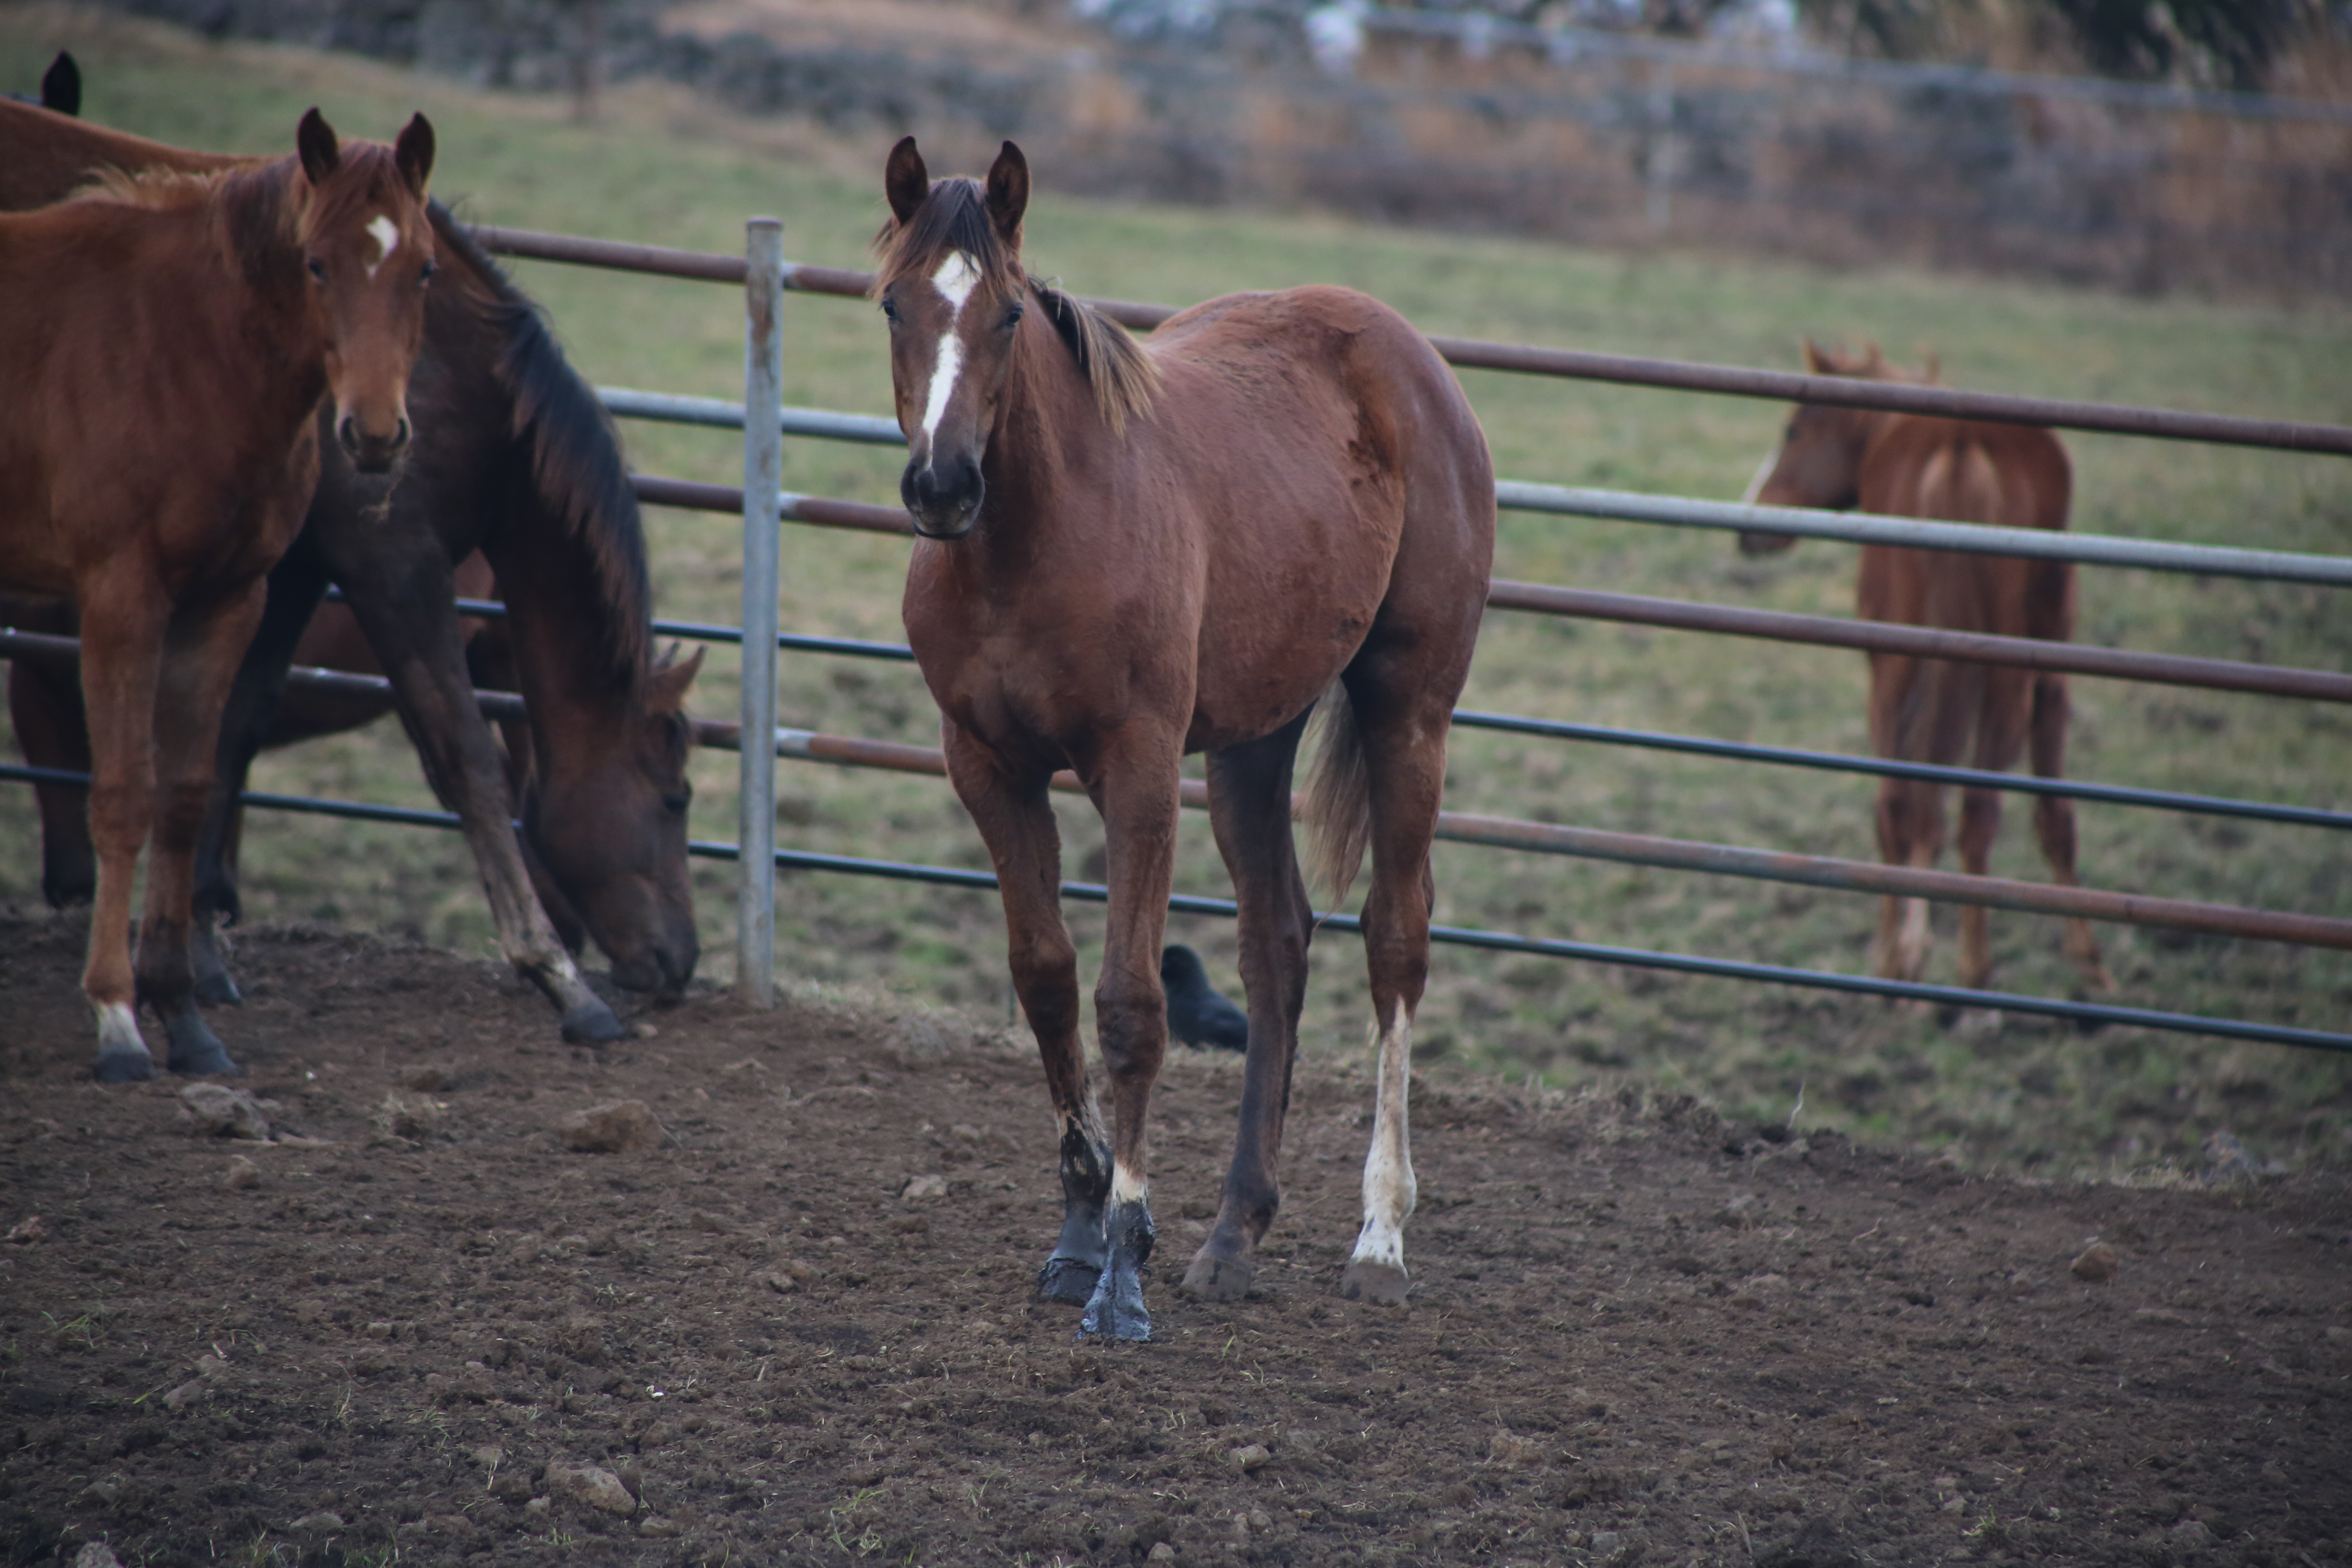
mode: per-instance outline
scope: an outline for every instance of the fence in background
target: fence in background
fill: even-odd
[[[738,842],[694,844],[695,854],[739,861],[737,994],[755,1005],[772,997],[774,868],[795,868],[992,888],[988,874],[774,848],[774,760],[779,756],[943,775],[940,753],[928,748],[778,729],[772,648],[907,660],[904,646],[779,631],[779,521],[904,535],[911,532],[901,510],[781,491],[782,435],[899,445],[896,424],[869,416],[781,407],[781,298],[785,289],[863,298],[868,275],[783,263],[780,224],[752,219],[744,258],[483,227],[476,237],[501,254],[744,285],[747,302],[746,403],[605,388],[602,395],[614,415],[745,430],[742,489],[638,475],[641,500],[740,516],[745,530],[741,626],[656,622],[656,632],[742,646],[741,711],[737,724],[702,724],[699,741],[741,752]],[[1449,813],[1438,836],[1454,842],[2352,950],[2352,921]],[[1454,364],[1795,401],[1813,401],[2279,449],[2352,455],[2352,429],[1572,353],[1433,338]],[[1488,601],[1496,607],[2332,701],[2352,701],[2352,676],[1702,605],[1496,580]],[[1498,481],[1504,508],[1567,515],[2048,557],[2092,563],[2352,586],[2352,561],[2333,557],[2005,530]],[[1451,928],[1435,928],[1436,941],[1675,972],[2349,1051],[2352,1035]],[[2352,814],[1613,730],[1506,715],[1457,712],[1460,725],[1771,763],[1899,776],[2338,829],[2352,826]],[[444,814],[254,794],[250,804],[425,826],[455,826]],[[71,657],[72,640],[0,631],[0,657]],[[1172,313],[1165,307],[1092,301],[1128,325],[1149,326]],[[296,679],[356,692],[384,689],[379,679],[298,670]],[[1231,915],[1230,901],[1181,897],[1171,909]],[[480,693],[486,712],[510,716],[521,704],[511,694]],[[65,782],[71,776],[8,766],[0,777]],[[1066,897],[1100,901],[1104,889],[1066,882]],[[1204,787],[1188,783],[1185,805],[1205,805]],[[467,614],[497,615],[500,606],[467,601]],[[1323,923],[1353,931],[1353,920],[1329,915]]]

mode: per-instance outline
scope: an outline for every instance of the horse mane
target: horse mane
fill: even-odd
[[[651,592],[641,511],[612,418],[588,384],[570,364],[537,303],[519,289],[441,202],[428,205],[437,245],[478,287],[468,305],[499,341],[493,374],[512,404],[510,436],[527,447],[532,496],[584,550],[607,621],[603,638],[612,678],[625,689],[635,689],[649,668]]]
[[[890,218],[873,242],[880,261],[871,296],[877,298],[898,280],[919,272],[928,275],[950,252],[961,252],[990,285],[1008,291],[1024,288],[1035,297],[1094,394],[1097,412],[1116,435],[1124,435],[1129,418],[1148,416],[1158,387],[1157,369],[1132,337],[1089,305],[1025,271],[1014,249],[1003,243],[987,212],[984,186],[976,179],[959,177],[937,181],[909,225]]]

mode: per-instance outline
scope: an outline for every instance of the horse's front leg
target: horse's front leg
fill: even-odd
[[[241,836],[241,797],[253,761],[266,741],[286,685],[294,652],[329,584],[324,563],[305,533],[268,575],[260,623],[243,655],[222,711],[209,799],[196,845],[190,944],[197,1000],[214,1005],[235,1005],[242,999],[223,953],[216,926],[236,923],[242,912],[237,885],[237,848]]]
[[[1036,1281],[1040,1297],[1079,1307],[1093,1298],[1108,1256],[1105,1222],[1111,1184],[1109,1148],[1080,1047],[1076,952],[1059,907],[1059,837],[1043,778],[1017,778],[1003,773],[993,754],[948,720],[941,730],[950,778],[981,835],[999,879],[1013,984],[1038,1046],[1060,1136],[1059,1171],[1066,1209],[1060,1235]]]
[[[83,987],[97,1016],[98,1051],[93,1072],[100,1082],[138,1081],[155,1077],[154,1060],[138,1027],[130,934],[131,897],[138,854],[147,837],[154,807],[154,722],[159,667],[170,609],[159,585],[129,549],[97,581],[84,584],[78,597],[82,637],[80,675],[92,759],[89,819],[97,868]]]
[[[372,647],[393,684],[401,717],[436,797],[459,816],[488,900],[500,947],[512,966],[560,1009],[564,1040],[602,1045],[629,1033],[606,1004],[589,989],[535,895],[516,833],[502,760],[474,694],[454,602],[454,577],[438,540],[411,540],[397,534],[379,542],[345,537],[359,531],[340,521],[329,531],[322,520],[322,542]]]
[[[1129,746],[1106,760],[1092,792],[1106,828],[1110,901],[1102,968],[1095,995],[1103,1065],[1111,1082],[1113,1168],[1106,1231],[1109,1258],[1081,1321],[1082,1332],[1130,1341],[1148,1341],[1151,1330],[1140,1278],[1156,1239],[1149,1207],[1148,1126],[1150,1094],[1164,1058],[1167,1036],[1166,1005],[1160,970],[1178,818],[1181,752],[1171,744]]]
[[[174,619],[158,685],[152,720],[159,786],[153,821],[145,915],[138,950],[138,996],[161,1015],[169,1044],[167,1066],[182,1074],[231,1074],[242,1072],[198,1012],[190,947],[196,843],[212,791],[222,715],[246,649],[262,616],[267,586],[257,579],[219,601],[184,608]]]

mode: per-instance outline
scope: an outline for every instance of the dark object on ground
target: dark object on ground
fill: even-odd
[[[1212,987],[1197,952],[1185,945],[1165,946],[1160,965],[1171,1033],[1188,1046],[1244,1051],[1248,1043],[1248,1022],[1244,1012]]]

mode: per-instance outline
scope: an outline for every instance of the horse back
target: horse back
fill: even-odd
[[[110,168],[127,172],[156,170],[202,174],[260,160],[195,152],[120,132],[13,100],[0,100],[0,211],[24,212],[59,202],[90,182],[100,171]]]
[[[1879,514],[2055,531],[2066,529],[2071,498],[2071,467],[2063,447],[2053,433],[2041,427],[1899,416],[1870,445],[1860,477],[1860,507]],[[2072,636],[2074,574],[2067,563],[1888,546],[1864,546],[1860,584],[1861,614],[1865,617],[1957,630],[2064,640]]]

